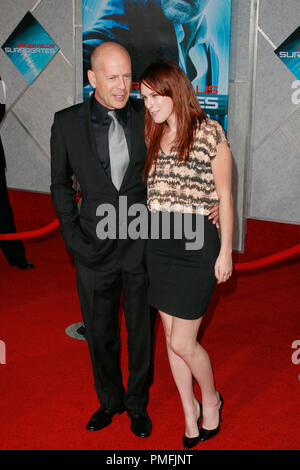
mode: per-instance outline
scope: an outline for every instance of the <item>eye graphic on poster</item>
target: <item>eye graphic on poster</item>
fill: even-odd
[[[32,84],[34,81],[52,59],[58,51],[59,49],[52,39],[30,12],[27,12],[22,20],[2,46],[3,50],[25,78],[29,84]]]
[[[230,33],[231,11],[231,0],[179,0],[175,2],[171,0],[82,0],[83,24],[83,73],[84,99],[88,98],[93,91],[87,79],[87,71],[90,67],[90,57],[95,47],[106,41],[114,41],[123,45],[131,55],[133,76],[131,96],[139,98],[138,80],[144,70],[150,63],[159,58],[165,58],[177,62],[188,76],[192,83],[200,104],[209,116],[219,121],[223,127],[227,129],[229,72]]]

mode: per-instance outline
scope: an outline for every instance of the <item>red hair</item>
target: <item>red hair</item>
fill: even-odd
[[[184,158],[186,164],[194,142],[196,129],[206,117],[206,113],[202,109],[197,99],[195,92],[189,79],[179,66],[174,62],[165,59],[161,59],[153,63],[145,70],[140,79],[140,85],[143,84],[157,93],[162,96],[169,96],[173,101],[173,109],[176,117],[177,129],[177,133],[173,148],[177,150],[180,161]],[[147,156],[143,174],[144,181],[146,182],[151,168],[154,162],[154,178],[156,170],[156,162],[160,146],[161,139],[165,125],[165,123],[158,124],[154,122],[147,108],[145,111],[145,140],[147,147]]]

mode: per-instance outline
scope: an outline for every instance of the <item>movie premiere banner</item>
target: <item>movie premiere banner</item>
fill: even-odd
[[[278,48],[274,51],[275,53],[289,69],[299,81],[300,79],[300,25]]]
[[[95,47],[106,41],[115,41],[124,45],[130,54],[132,61],[133,78],[131,96],[139,98],[139,78],[147,66],[156,59],[163,57],[177,62],[188,76],[192,83],[200,104],[210,117],[219,121],[222,126],[227,130],[229,74],[230,29],[231,17],[231,0],[86,0],[82,0],[83,39],[83,90],[84,100],[88,99],[94,89],[88,83],[87,72],[90,66],[90,56]]]
[[[10,59],[25,78],[29,84],[32,84],[34,81],[52,59],[58,51],[59,49],[52,39],[30,12],[27,13],[2,46],[3,50]]]

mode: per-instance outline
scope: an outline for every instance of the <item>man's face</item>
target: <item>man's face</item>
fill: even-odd
[[[87,71],[90,84],[95,88],[95,98],[104,106],[110,109],[120,109],[124,107],[128,101],[131,88],[131,64],[129,56],[123,52],[113,50],[112,52],[107,51],[103,54],[96,57],[93,63],[92,70]]]
[[[194,19],[202,13],[210,0],[161,0],[162,9],[166,17],[173,22],[183,24],[181,23],[186,23]]]

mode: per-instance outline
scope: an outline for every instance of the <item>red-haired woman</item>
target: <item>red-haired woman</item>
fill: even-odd
[[[213,372],[208,354],[196,340],[202,318],[206,311],[216,283],[225,282],[232,274],[232,251],[233,209],[231,187],[232,159],[231,152],[222,127],[215,121],[208,118],[200,106],[190,81],[178,65],[166,60],[160,60],[150,65],[143,74],[140,81],[142,97],[146,108],[145,125],[145,136],[148,152],[144,173],[148,191],[148,207],[152,215],[157,212],[162,222],[163,214],[169,213],[171,222],[170,238],[166,240],[161,230],[158,239],[150,238],[147,247],[147,262],[149,278],[149,303],[159,310],[165,331],[168,355],[173,376],[181,398],[185,418],[184,447],[189,449],[219,433],[223,398],[215,388]],[[175,220],[178,213],[185,214],[189,213],[194,227],[198,228],[197,217],[202,216],[204,240],[202,248],[188,250],[186,243],[189,237],[179,239]],[[208,218],[211,209],[215,204],[219,204],[220,241],[217,228]],[[201,388],[202,404],[195,398],[193,390],[193,376]]]

